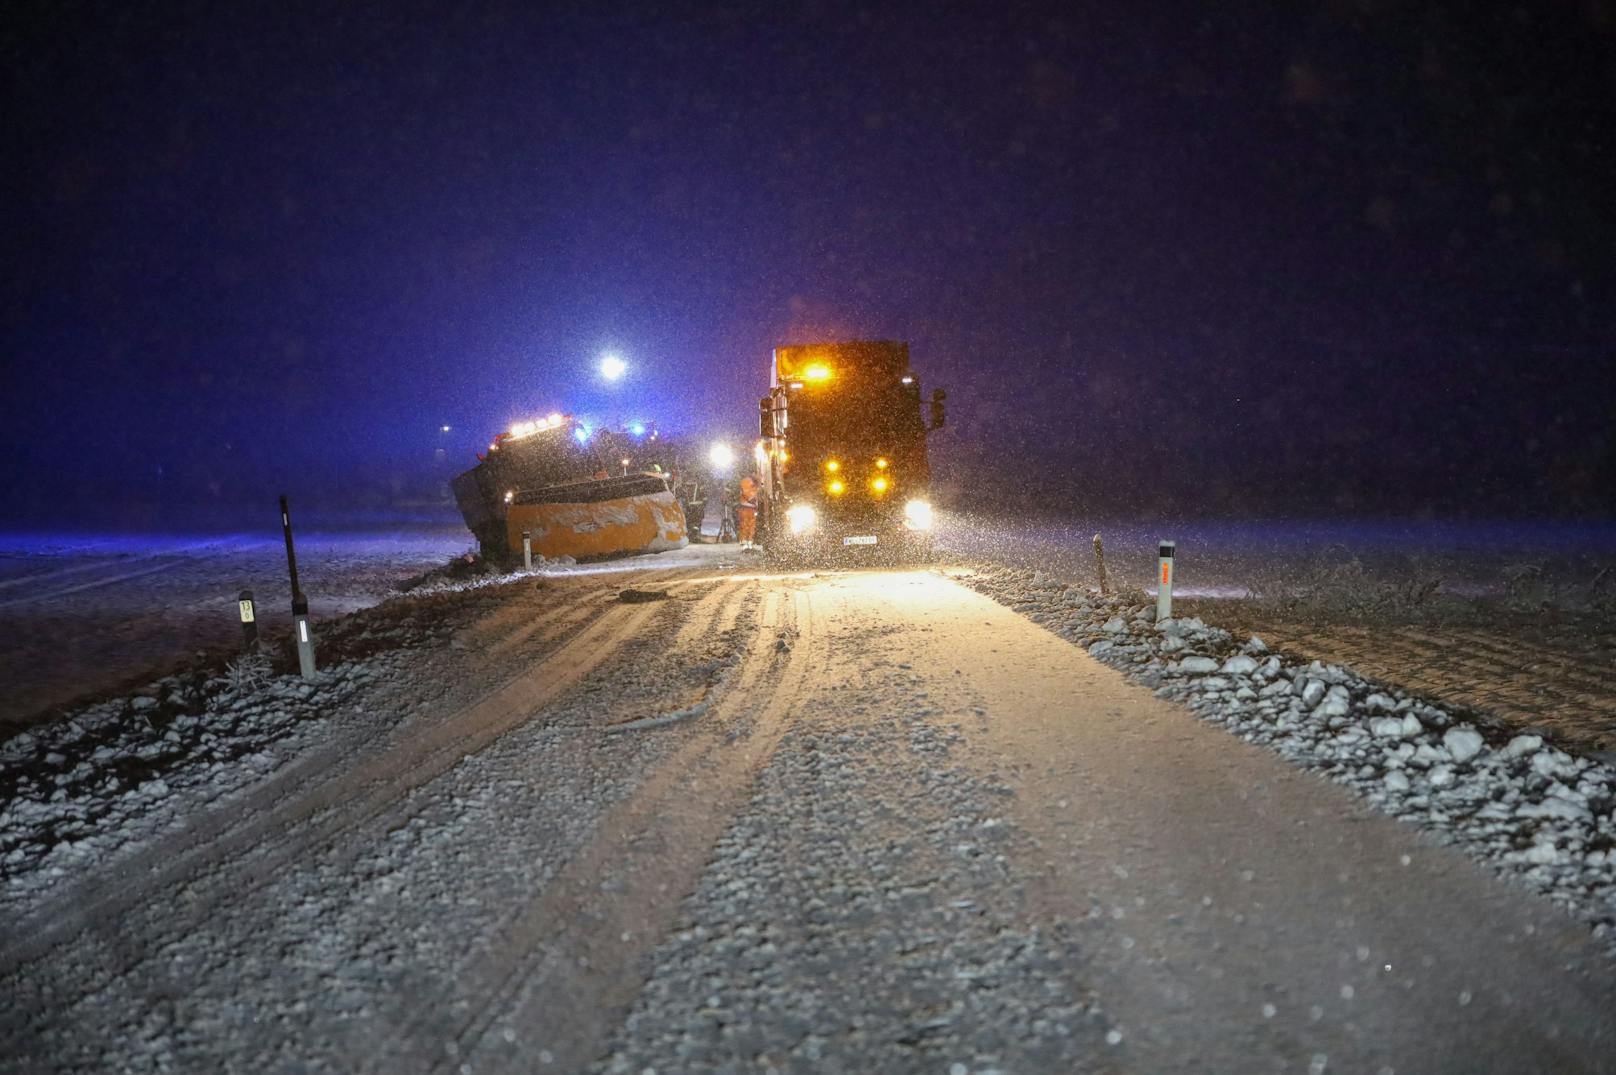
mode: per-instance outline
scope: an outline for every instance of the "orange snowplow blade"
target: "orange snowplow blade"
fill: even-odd
[[[510,550],[520,555],[524,530],[531,533],[533,552],[548,558],[570,556],[579,559],[676,549],[689,544],[682,511],[671,493],[663,491],[589,503],[511,504],[507,514],[507,537]]]

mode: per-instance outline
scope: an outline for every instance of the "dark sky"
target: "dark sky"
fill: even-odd
[[[950,425],[935,447],[951,487],[1044,510],[1398,514],[1610,513],[1616,473],[1616,4],[1406,3],[1258,4],[1213,4],[893,5],[614,6],[109,4],[40,6],[5,29],[3,318],[10,522],[144,520],[205,506],[232,510],[287,489],[322,502],[425,470],[448,422],[453,456],[464,461],[505,422],[561,408],[654,418],[680,432],[750,431],[771,345],[820,337],[907,338],[926,383],[950,389]],[[634,376],[610,396],[591,375],[606,349],[631,361]]]

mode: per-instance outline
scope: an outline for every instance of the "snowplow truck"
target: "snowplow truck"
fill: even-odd
[[[773,350],[770,392],[760,400],[760,439],[756,451],[760,483],[758,536],[766,551],[784,558],[840,561],[926,559],[931,555],[933,517],[926,435],[944,425],[945,391],[932,392],[929,417],[923,414],[920,378],[910,367],[908,343],[892,341],[851,341],[785,346]]]
[[[586,427],[567,416],[556,415],[539,421],[522,423],[497,437],[477,466],[457,476],[450,484],[458,506],[485,559],[509,564],[523,555],[523,533],[527,533],[535,557],[593,559],[678,548],[687,545],[685,521],[665,474],[652,471],[633,472],[624,458],[605,459]]]

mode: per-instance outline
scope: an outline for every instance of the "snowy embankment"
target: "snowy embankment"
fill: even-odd
[[[329,718],[360,704],[375,685],[407,676],[419,648],[444,643],[452,627],[432,614],[424,599],[473,592],[519,580],[521,575],[491,574],[466,581],[433,580],[403,599],[317,627],[322,666],[314,680],[301,679],[288,652],[275,664],[266,656],[160,678],[137,693],[101,700],[0,742],[0,907],[30,902],[62,878],[186,824],[194,811],[236,792],[293,760],[330,735]]]
[[[1553,898],[1582,919],[1616,952],[1616,770],[1591,759],[1574,757],[1531,735],[1494,739],[1454,714],[1395,687],[1376,683],[1339,666],[1295,660],[1271,653],[1256,636],[1244,641],[1196,619],[1155,620],[1155,606],[1140,594],[1104,597],[1031,570],[988,566],[963,581],[1086,649],[1091,655],[1252,743],[1269,746],[1291,761],[1357,790],[1382,810],[1431,833]]]
[[[402,649],[328,667],[314,681],[269,673],[267,666],[245,666],[235,675],[191,674],[158,680],[152,692],[88,705],[64,720],[15,735],[0,745],[0,907],[32,899],[64,876],[185,823],[185,806],[196,808],[239,789],[297,756],[330,716],[366,686],[395,673],[408,654]]]

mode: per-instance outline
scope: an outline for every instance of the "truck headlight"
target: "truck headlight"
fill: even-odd
[[[929,502],[916,499],[906,503],[904,510],[904,520],[907,527],[913,530],[930,530],[933,525],[933,510]]]
[[[786,513],[787,522],[790,532],[793,536],[800,536],[813,529],[817,521],[817,515],[813,507],[803,504],[799,504],[788,509]]]

